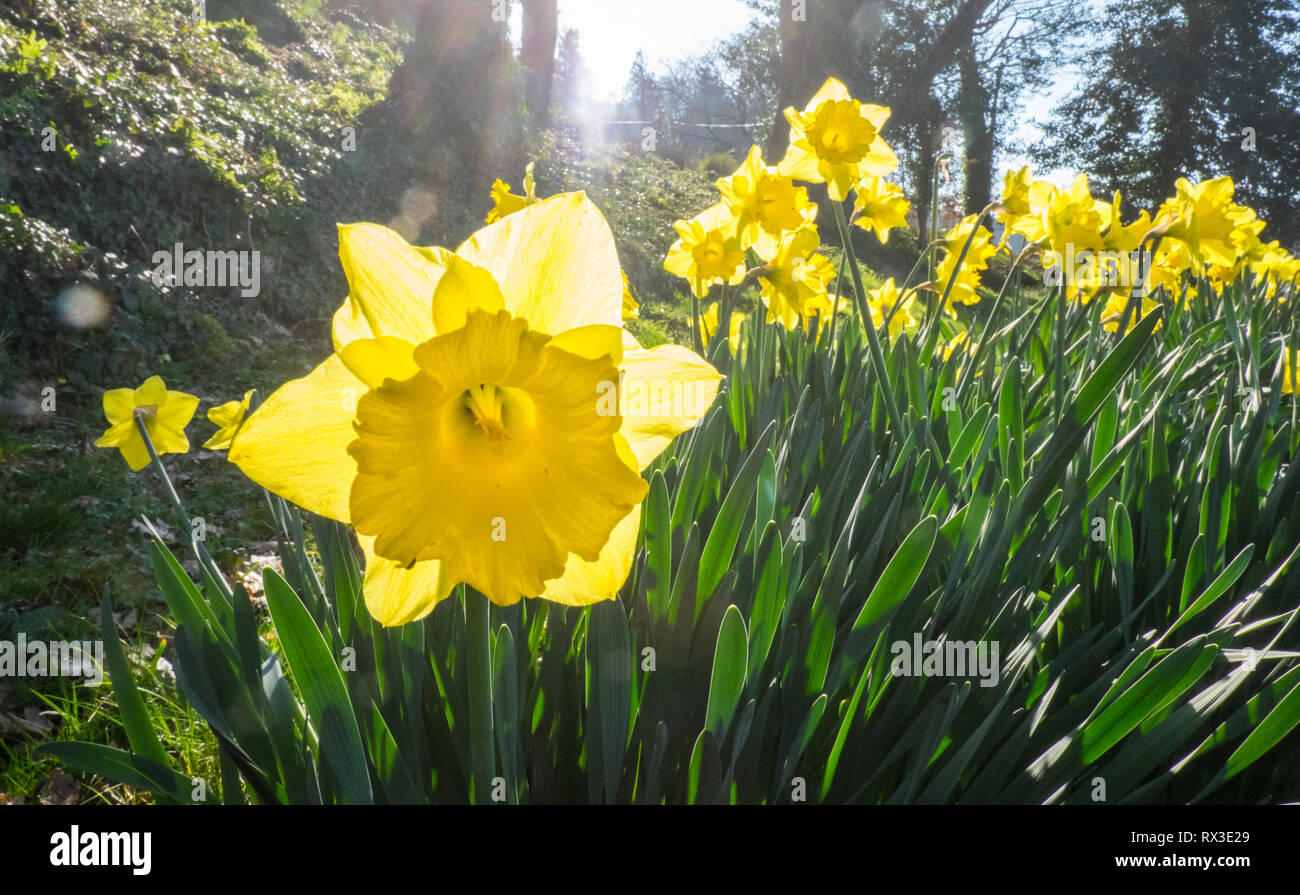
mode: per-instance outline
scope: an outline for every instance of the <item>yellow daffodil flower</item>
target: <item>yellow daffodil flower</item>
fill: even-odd
[[[743,280],[745,273],[745,252],[735,231],[735,222],[724,203],[717,203],[690,221],[678,221],[673,225],[680,237],[670,249],[663,265],[664,269],[689,281],[694,296],[704,298],[714,283],[737,284]]]
[[[844,84],[835,78],[829,78],[800,113],[790,106],[783,111],[790,126],[790,146],[778,167],[779,174],[799,180],[827,184],[830,198],[834,201],[844,201],[853,185],[866,176],[884,176],[893,171],[898,163],[896,155],[878,134],[890,115],[890,109],[876,105],[865,105],[852,98]]]
[[[149,437],[158,453],[186,453],[189,449],[189,441],[184,431],[199,404],[197,396],[167,390],[163,380],[155,374],[136,389],[124,388],[105,391],[102,399],[104,412],[110,427],[94,444],[98,447],[117,447],[131,470],[136,471],[148,465],[151,457],[134,420],[143,418]]]
[[[914,292],[909,292],[901,297],[893,278],[888,278],[879,289],[868,290],[868,304],[872,317],[872,321],[878,332],[888,324],[888,336],[891,340],[899,336],[909,327],[918,322],[912,314]]]
[[[981,225],[977,228],[960,270],[955,269],[962,250],[976,225],[978,215],[969,215],[943,236],[942,247],[945,253],[936,270],[935,288],[941,297],[950,280],[954,281],[944,310],[951,314],[955,304],[973,304],[981,300],[976,290],[981,281],[979,273],[987,268],[989,258],[997,253],[998,247],[992,243],[992,233]]]
[[[901,188],[894,184],[877,177],[865,177],[856,185],[854,198],[855,214],[854,223],[865,230],[873,231],[881,243],[887,243],[890,229],[907,227],[906,216],[910,206]]]
[[[760,255],[772,255],[774,242],[785,232],[795,230],[815,218],[816,206],[808,200],[806,188],[795,186],[791,178],[777,173],[776,167],[764,165],[759,147],[755,144],[739,168],[730,176],[716,181],[716,185],[729,212],[733,218],[742,249],[757,245]]]
[[[848,299],[828,293],[826,302],[822,304],[815,304],[808,309],[808,313],[802,316],[802,323],[805,333],[811,334],[814,322],[817,321],[817,331],[818,335],[824,332],[830,324],[832,316],[831,309],[833,303],[837,313],[842,317],[853,313],[852,302]]]
[[[214,450],[229,449],[234,437],[242,425],[250,404],[254,390],[248,390],[241,400],[231,401],[207,410],[207,419],[218,426],[219,430],[203,444],[203,448]]]
[[[1110,204],[1093,198],[1090,192],[1087,175],[1081,174],[1076,177],[1068,191],[1056,191],[1042,213],[1044,228],[1052,248],[1064,255],[1072,245],[1074,254],[1084,250],[1097,250],[1103,247],[1102,230],[1110,220],[1111,212]]]
[[[1286,359],[1283,374],[1282,393],[1286,394],[1297,395],[1296,385],[1298,380],[1300,380],[1300,366],[1297,365],[1297,359],[1290,348],[1286,349]]]
[[[760,279],[761,294],[760,298],[767,310],[767,323],[779,321],[789,330],[793,330],[803,318],[821,308],[829,308],[827,285],[834,276],[834,270],[828,259],[815,252],[820,245],[820,238],[815,225],[809,225],[799,230],[785,234],[777,245],[775,254],[765,267]]]
[[[1194,273],[1200,274],[1206,265],[1215,264],[1230,266],[1236,262],[1237,250],[1232,241],[1233,232],[1256,217],[1254,211],[1232,201],[1235,187],[1231,178],[1226,176],[1194,184],[1184,177],[1176,182],[1176,195],[1166,200],[1157,213],[1157,221],[1172,219],[1173,223],[1166,232],[1166,236],[1183,241],[1189,248]]]
[[[702,343],[706,349],[718,329],[719,304],[715,301],[702,313],[700,319]],[[728,341],[733,354],[739,353],[741,327],[746,316],[733,310],[729,323]]]
[[[1120,319],[1131,297],[1128,292],[1113,291],[1108,294],[1108,298],[1103,308],[1101,320],[1104,329],[1114,333],[1118,328]],[[1142,318],[1158,305],[1155,301],[1143,295],[1140,300],[1140,307],[1135,307],[1129,317],[1126,333]],[[1161,325],[1158,321],[1156,328],[1159,329]]]
[[[622,320],[625,321],[639,316],[639,305],[636,301],[630,289],[630,284],[627,275],[625,271],[621,271],[623,287],[622,300]]]
[[[538,596],[570,606],[614,599],[631,569],[646,483],[639,474],[676,436],[702,418],[716,394],[720,376],[714,368],[680,345],[645,350],[621,328],[622,282],[613,237],[603,216],[582,192],[548,198],[479,230],[456,250],[416,248],[383,226],[359,224],[340,227],[340,255],[351,292],[334,317],[334,353],[312,372],[281,387],[249,416],[232,447],[229,458],[257,483],[313,512],[354,525],[366,559],[364,594],[369,612],[384,625],[399,625],[425,615],[459,583],[466,582],[500,605]]]
[[[494,206],[485,218],[485,223],[490,224],[539,201],[535,196],[534,161],[527,164],[523,185],[526,195],[518,196],[510,192],[510,185],[498,178],[494,182],[490,191]]]
[[[957,333],[944,344],[942,357],[944,361],[948,361],[955,351],[964,354],[971,352],[974,347],[969,338],[969,332],[964,330]]]

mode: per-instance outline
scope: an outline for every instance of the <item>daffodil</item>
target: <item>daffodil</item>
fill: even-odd
[[[526,195],[520,196],[510,193],[510,185],[498,178],[494,182],[491,189],[491,195],[494,205],[485,218],[485,223],[489,224],[538,202],[535,194],[534,161],[527,164],[523,185]]]
[[[829,326],[832,318],[832,305],[834,306],[835,312],[841,316],[852,314],[853,310],[852,303],[849,299],[841,297],[828,293],[826,303],[809,306],[808,313],[802,316],[802,323],[805,333],[812,333],[814,321],[817,321],[817,332],[819,336]]]
[[[1031,214],[1029,199],[1030,189],[1033,181],[1029,166],[1026,165],[1015,171],[1007,171],[1004,176],[1001,203],[1003,210],[997,213],[1000,218],[1013,220],[1017,218],[1027,216]]]
[[[136,471],[148,465],[151,459],[143,437],[137,428],[136,419],[142,419],[150,439],[158,453],[186,453],[189,449],[189,441],[184,431],[197,408],[198,398],[193,395],[167,390],[163,380],[155,374],[136,389],[124,388],[105,391],[102,398],[104,414],[111,427],[94,444],[98,447],[117,447],[132,471]]]
[[[1074,254],[1085,250],[1098,250],[1104,246],[1102,230],[1110,222],[1111,204],[1093,198],[1090,192],[1087,176],[1079,173],[1068,191],[1055,190],[1041,213],[1045,232],[1052,248],[1063,255],[1072,246]]]
[[[646,484],[639,472],[709,408],[721,377],[707,362],[678,345],[645,350],[621,328],[622,284],[613,238],[603,217],[582,192],[551,197],[481,229],[455,250],[414,248],[389,229],[364,223],[340,228],[340,255],[351,292],[333,320],[334,353],[306,377],[285,384],[248,417],[231,450],[230,459],[261,485],[311,511],[355,526],[366,561],[364,595],[370,614],[387,626],[423,617],[461,581],[502,605],[537,596],[571,606],[615,598],[631,567]]]
[[[872,321],[878,332],[888,326],[888,337],[892,340],[917,322],[912,313],[914,293],[909,292],[905,295],[900,295],[893,278],[888,278],[879,289],[868,290],[868,304],[872,317]]]
[[[791,177],[780,175],[775,167],[764,164],[759,146],[754,145],[739,168],[730,176],[716,181],[716,186],[735,223],[736,231],[743,249],[762,243],[759,253],[769,255],[774,251],[771,247],[784,232],[797,229],[815,218],[816,206],[808,200],[806,188],[795,186]]]
[[[1130,300],[1130,293],[1116,291],[1110,293],[1102,312],[1101,320],[1104,329],[1113,332],[1117,331],[1120,320]],[[1135,307],[1129,315],[1126,333],[1143,317],[1158,306],[1155,301],[1142,295],[1140,299],[1140,307]],[[1161,327],[1158,322],[1157,328]]]
[[[1282,393],[1286,394],[1297,395],[1297,381],[1300,380],[1300,366],[1297,365],[1297,359],[1290,348],[1285,351],[1286,356],[1283,374]]]
[[[690,221],[678,221],[673,225],[680,237],[671,247],[664,262],[664,270],[689,280],[694,296],[704,298],[714,283],[737,284],[743,280],[745,273],[745,252],[735,231],[735,223],[724,203],[717,203]]]
[[[880,131],[890,115],[890,109],[876,105],[863,104],[852,98],[844,84],[835,78],[829,78],[800,113],[790,106],[783,111],[790,126],[790,146],[778,167],[779,174],[799,180],[827,184],[829,196],[834,201],[844,201],[853,185],[866,176],[885,176],[897,167],[897,157],[880,136]]]
[[[622,298],[622,320],[625,321],[639,316],[639,305],[636,301],[631,291],[629,281],[625,271],[621,271],[623,287]]]
[[[970,352],[974,347],[969,338],[969,332],[966,330],[962,330],[946,341],[943,347],[942,359],[946,361],[955,353],[965,354]]]
[[[982,225],[977,225],[978,215],[969,215],[943,236],[942,247],[945,253],[936,270],[936,289],[941,296],[947,289],[948,295],[945,311],[951,313],[954,304],[973,304],[981,300],[976,288],[980,285],[979,272],[987,268],[988,260],[999,250],[992,242],[992,234]],[[959,270],[956,265],[969,239],[970,244]]]
[[[233,439],[242,425],[250,404],[254,390],[248,390],[242,399],[224,403],[207,411],[207,419],[218,426],[218,431],[203,444],[204,448],[214,450],[229,449]]]
[[[854,222],[858,227],[874,232],[880,243],[887,243],[890,229],[907,227],[906,217],[910,204],[900,187],[881,178],[869,176],[861,180],[855,188],[854,203],[855,207]]]
[[[707,348],[718,329],[719,304],[715,301],[700,315],[702,344]],[[733,311],[729,321],[728,341],[734,355],[739,352],[741,327],[744,321],[744,315]]]
[[[834,276],[834,270],[828,259],[815,252],[821,242],[816,226],[809,225],[799,230],[785,234],[777,245],[775,255],[764,268],[760,278],[761,300],[767,309],[767,322],[780,322],[789,330],[793,330],[803,318],[819,309],[830,307],[826,286]]]
[[[1165,235],[1188,244],[1193,272],[1199,274],[1209,264],[1232,265],[1236,259],[1237,251],[1232,239],[1234,231],[1255,218],[1254,210],[1233,203],[1234,184],[1231,178],[1226,176],[1194,184],[1184,177],[1176,182],[1176,195],[1166,200],[1157,213],[1157,221],[1173,220]]]

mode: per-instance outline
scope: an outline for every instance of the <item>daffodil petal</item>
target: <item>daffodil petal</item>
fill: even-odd
[[[168,392],[167,396],[157,409],[154,419],[159,427],[178,432],[183,430],[191,420],[197,408],[199,400],[197,396],[176,392]]]
[[[598,324],[568,330],[553,336],[549,344],[553,347],[560,348],[584,358],[595,359],[608,355],[616,365],[620,363],[623,355],[623,331],[620,327]]]
[[[133,418],[113,425],[93,443],[97,447],[119,447],[133,436],[139,437]]]
[[[118,446],[123,457],[132,471],[137,471],[147,466],[152,459],[142,438],[138,436],[133,439],[127,440]]]
[[[396,336],[416,345],[434,335],[431,308],[433,291],[446,265],[446,249],[412,247],[396,232],[380,225],[364,223],[339,226],[339,253],[350,291],[344,306],[335,314],[333,336],[336,350],[358,337]]]
[[[374,538],[358,535],[365,559],[363,590],[367,611],[384,626],[396,626],[420,619],[432,611],[435,606],[449,595],[457,583],[446,574],[445,565],[436,560],[418,561],[408,568],[374,553],[373,546]]]
[[[630,335],[625,340],[622,368],[625,374],[620,402],[624,414],[621,432],[627,439],[641,470],[650,464],[677,435],[696,424],[711,407],[722,378],[716,369],[690,350],[678,345],[662,345],[650,350],[641,348]]]
[[[165,425],[159,419],[150,419],[146,424],[151,438],[158,453],[186,453],[189,449],[189,443],[188,438],[184,433]]]
[[[160,406],[166,401],[168,392],[164,383],[160,376],[152,375],[134,391],[134,402],[136,406],[145,405],[151,405]]]
[[[120,388],[106,391],[103,395],[103,409],[107,420],[114,425],[131,419],[134,411],[134,390],[129,388]]]
[[[478,231],[457,249],[457,255],[489,271],[501,289],[506,309],[527,321],[531,330],[552,335],[593,323],[621,326],[622,298],[621,268],[608,224],[594,204],[581,192],[557,195],[523,209]]]
[[[387,379],[402,380],[412,377],[420,368],[413,358],[415,346],[399,337],[385,336],[375,339],[359,339],[346,345],[338,354],[343,363],[354,376],[370,388],[376,388]]]
[[[468,312],[473,309],[481,309],[490,312],[504,310],[505,304],[501,289],[489,271],[450,253],[447,257],[447,268],[434,291],[432,302],[433,325],[436,333],[443,334],[464,326]]]
[[[368,389],[351,373],[337,355],[332,355],[304,378],[293,380],[280,387],[246,419],[230,451],[229,460],[260,485],[310,511],[342,522],[349,522],[349,492],[357,468],[346,447],[357,437],[352,425],[357,401]]]
[[[542,596],[551,601],[570,606],[584,606],[615,598],[628,577],[634,559],[641,515],[641,504],[637,504],[615,527],[596,561],[591,563],[574,554],[569,555],[563,574],[558,578],[548,581]]]

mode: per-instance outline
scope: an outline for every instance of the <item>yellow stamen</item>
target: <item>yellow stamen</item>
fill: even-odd
[[[475,422],[484,432],[491,441],[503,441],[509,438],[505,430],[503,416],[504,400],[502,392],[495,385],[481,384],[478,386],[467,390],[465,394],[466,405],[475,416]]]

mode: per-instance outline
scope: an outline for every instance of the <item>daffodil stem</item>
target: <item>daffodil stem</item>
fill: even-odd
[[[489,598],[467,586],[465,596],[466,606],[468,681],[470,708],[470,734],[473,800],[475,804],[489,804],[492,779],[495,767],[493,740],[490,610]]]
[[[1065,284],[1063,277],[1058,289],[1058,300],[1057,343],[1054,350],[1055,359],[1056,381],[1054,390],[1055,394],[1055,419],[1058,425],[1062,417],[1064,408],[1065,388],[1064,381],[1065,361],[1066,317],[1067,313]]]
[[[696,353],[702,356],[704,355],[703,334],[701,328],[700,302],[698,297],[692,290],[692,301],[693,343]]]
[[[144,420],[141,416],[136,415],[134,421],[150,456],[152,465],[163,485],[165,491],[171,502],[182,530],[187,532],[191,530],[192,524],[190,518],[181,501],[153,443]]]
[[[227,599],[232,596],[229,586],[202,542],[195,538],[193,532],[193,522],[174,487],[148,432],[143,417],[135,416],[135,423],[151,459],[151,464],[162,482],[166,493],[171,502],[183,534],[188,536],[197,558]]]
[[[860,271],[854,254],[841,203],[832,201],[831,203],[841,243],[847,259],[853,282],[855,298],[866,336],[873,369],[884,395],[887,412],[898,438],[902,438],[902,416],[896,402],[880,343],[867,302]]]

